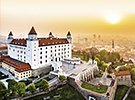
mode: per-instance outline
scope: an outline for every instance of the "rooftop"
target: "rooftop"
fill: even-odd
[[[27,63],[24,63],[22,62],[9,57],[5,59],[4,58],[3,62],[13,67],[14,67],[17,72],[22,72],[26,71],[31,70],[31,66]]]
[[[117,76],[121,76],[130,75],[130,71],[129,70],[127,71],[121,71],[115,72],[113,73]]]
[[[68,42],[66,38],[38,38],[39,44],[39,46],[47,46],[51,45],[64,44],[68,43]],[[22,46],[27,46],[27,40],[29,39],[26,38],[24,39],[13,39],[11,43],[9,44],[12,44]]]
[[[29,33],[29,35],[37,35],[36,31],[35,31],[34,27],[32,27]]]

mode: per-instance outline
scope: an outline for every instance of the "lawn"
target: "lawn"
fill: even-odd
[[[94,86],[90,84],[86,83],[83,83],[81,86],[81,87],[95,92],[102,93],[106,93],[106,92],[108,88],[107,86]]]
[[[115,94],[115,99],[113,100],[122,100],[122,99],[127,92],[129,88],[129,87],[124,85],[121,85],[117,86],[117,88]],[[133,100],[132,98],[131,100]]]
[[[128,98],[127,96],[126,100],[135,100],[135,88],[132,88],[129,93]]]
[[[42,95],[27,99],[28,100],[45,100],[42,98],[46,98],[48,97],[50,98],[46,100],[85,100],[81,94],[75,89],[72,87],[68,85],[63,85],[65,86],[59,87],[59,88],[54,90],[47,94]]]

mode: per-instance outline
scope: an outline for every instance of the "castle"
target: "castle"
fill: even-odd
[[[67,33],[67,37],[65,38],[58,38],[56,37],[50,32],[48,37],[44,38],[37,38],[37,34],[34,28],[33,26],[28,34],[28,38],[14,38],[12,32],[9,33],[8,38],[8,53],[9,57],[3,60],[2,65],[2,67],[8,70],[14,74],[18,79],[26,78],[32,76],[32,71],[39,68],[45,67],[53,62],[57,62],[62,60],[65,59],[70,59],[71,57],[72,39],[70,32]]]

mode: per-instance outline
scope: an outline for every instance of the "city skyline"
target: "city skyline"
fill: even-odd
[[[30,30],[31,26],[32,26],[36,27],[37,33],[41,36],[46,36],[50,31],[59,36],[63,36],[70,30],[72,34],[76,36],[79,34],[90,35],[94,33],[97,34],[104,34],[131,35],[133,36],[135,32],[134,28],[135,24],[135,6],[134,8],[135,1],[133,0],[130,1],[126,0],[125,1],[121,0],[90,0],[78,0],[71,1],[61,0],[56,0],[58,1],[50,0],[43,0],[37,1],[27,0],[18,0],[20,1],[14,0],[11,1],[7,0],[1,0],[1,13],[0,34],[4,35],[8,35],[11,30],[16,38],[16,36],[23,36],[25,35],[27,37],[28,30]]]

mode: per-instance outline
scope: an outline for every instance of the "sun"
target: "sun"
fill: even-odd
[[[106,17],[107,22],[108,22],[112,24],[116,24],[117,23],[121,20],[121,16],[116,14],[110,14],[107,16]]]

